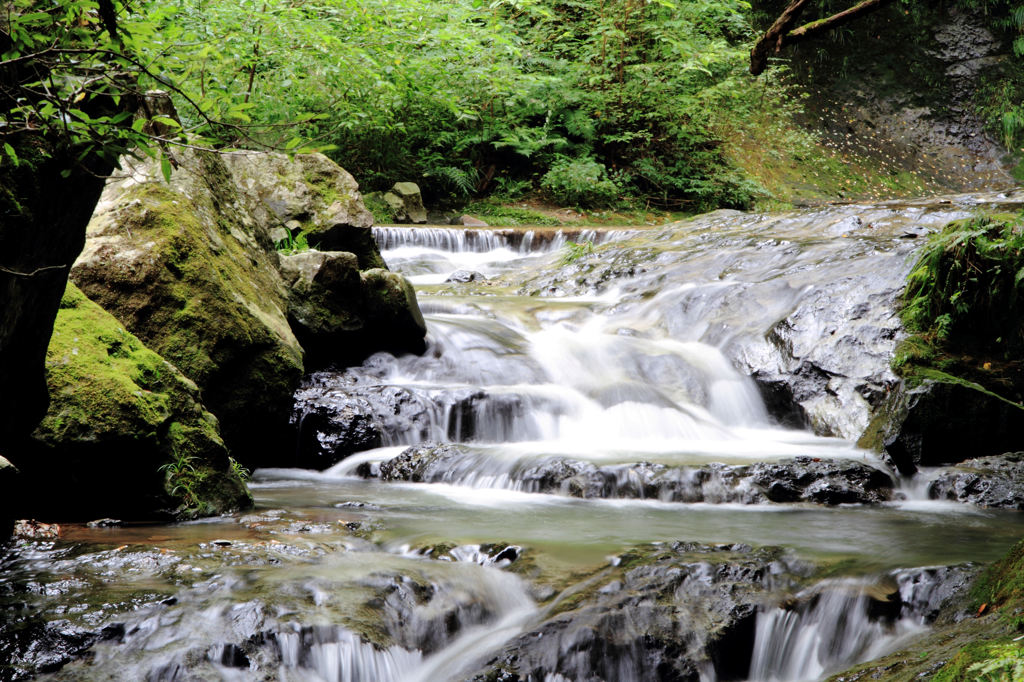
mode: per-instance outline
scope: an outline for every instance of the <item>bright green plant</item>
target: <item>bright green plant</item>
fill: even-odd
[[[563,253],[559,261],[561,265],[569,265],[589,256],[594,254],[594,245],[592,241],[584,241],[580,242],[568,241],[563,248]]]
[[[604,165],[590,158],[571,159],[560,155],[541,181],[541,186],[550,193],[555,200],[566,205],[573,205],[588,208],[610,206],[618,202],[622,190],[608,175]]]
[[[909,277],[904,299],[903,318],[910,329],[932,336],[943,342],[954,342],[962,346],[994,346],[1011,353],[1024,347],[1024,294],[1024,220],[1014,216],[976,218],[952,223],[932,238]]]
[[[251,480],[251,472],[243,465],[232,457],[229,457],[229,463],[231,471],[238,479],[244,482]]]
[[[311,247],[308,242],[308,235],[304,232],[300,232],[294,235],[290,233],[283,239],[276,242],[275,246],[276,250],[286,255],[290,255],[311,249]]]
[[[1014,682],[1024,679],[1024,651],[1019,643],[1006,643],[992,646],[988,651],[989,660],[980,661],[970,666],[967,671],[972,675],[971,679],[981,682]]]
[[[199,486],[206,477],[206,473],[196,468],[196,458],[188,455],[179,455],[173,460],[161,466],[158,470],[165,474],[167,490],[171,496],[180,499],[182,507],[186,509],[196,509],[200,507]]]

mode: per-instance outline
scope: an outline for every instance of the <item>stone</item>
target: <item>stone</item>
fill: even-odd
[[[427,223],[427,213],[424,206],[420,189],[417,184],[410,182],[396,182],[389,192],[384,194],[383,198],[391,208],[396,222],[405,222],[423,224]]]
[[[300,154],[291,159],[284,155],[255,152],[239,152],[227,155],[224,161],[241,193],[240,200],[252,217],[256,232],[265,233],[276,226],[285,227],[294,237],[300,232],[304,233],[310,246],[325,251],[347,251],[358,256],[360,270],[385,266],[372,236],[373,217],[363,204],[356,181],[350,174],[322,154]]]
[[[953,500],[985,507],[1024,510],[1024,451],[998,455],[968,459],[948,469],[941,471],[929,485],[928,491],[931,498]]]
[[[806,502],[826,505],[879,503],[891,499],[894,482],[887,473],[866,463],[845,459],[826,460],[802,457],[745,465],[668,466],[646,462],[599,466],[591,462],[560,457],[551,457],[539,461],[531,459],[512,465],[503,474],[523,492],[559,494],[588,499],[622,498],[657,499],[665,502],[762,504],[767,502],[788,503]],[[464,471],[471,475],[480,468],[472,451],[461,445],[443,444],[410,447],[397,456],[380,464],[379,469],[363,468],[361,475],[394,481],[457,483]]]
[[[757,611],[773,589],[789,585],[797,575],[807,573],[808,567],[786,559],[778,549],[731,545],[710,546],[678,541],[671,545],[640,546],[624,552],[602,569],[599,581],[591,580],[544,612],[544,620],[506,643],[471,679],[475,681],[544,679],[573,680],[615,680],[619,679],[696,681],[703,679],[743,679],[749,671]]]
[[[487,223],[475,217],[468,215],[464,215],[454,220],[451,224],[457,224],[469,227],[488,227]]]
[[[446,280],[446,283],[467,283],[477,281],[485,281],[487,278],[479,272],[466,270],[457,270],[450,275]]]
[[[890,392],[860,444],[869,448],[880,441],[885,453],[900,472],[910,475],[922,466],[928,467],[954,464],[973,457],[996,455],[1021,447],[1024,430],[1024,409],[967,382],[933,380],[929,379],[912,388],[904,386]]]
[[[119,324],[115,319],[70,284],[61,303],[47,357],[47,381],[51,397],[50,409],[27,443],[16,451],[21,477],[18,506],[27,516],[88,520],[107,516],[139,520],[181,518],[217,514],[251,506],[252,500],[245,486],[233,470],[215,417],[201,406],[198,387]]]
[[[414,293],[402,276],[388,272],[384,277],[400,290],[401,300],[393,305],[381,305],[376,278],[360,274],[358,260],[354,254],[346,252],[325,252],[313,250],[279,257],[282,275],[289,288],[288,314],[291,326],[307,354],[307,370],[333,363],[348,364],[358,362],[371,353],[381,350],[396,352],[423,352],[425,328]]]
[[[199,386],[206,406],[219,418],[224,439],[238,459],[251,467],[287,451],[291,438],[286,424],[291,397],[303,373],[303,351],[287,321],[287,289],[279,274],[266,223],[246,209],[256,210],[236,189],[241,183],[255,193],[258,183],[242,183],[229,171],[224,155],[186,151],[178,153],[180,167],[166,184],[155,162],[136,163],[128,175],[110,181],[89,226],[86,248],[72,270],[72,278],[91,299],[113,314],[132,333],[174,365]],[[266,155],[266,174],[272,174],[285,157]],[[275,202],[268,200],[260,216],[266,218]]]

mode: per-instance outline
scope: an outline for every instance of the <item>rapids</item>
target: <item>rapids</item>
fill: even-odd
[[[44,679],[527,680],[816,680],[896,648],[927,629],[981,562],[994,559],[1024,533],[1020,514],[928,500],[923,482],[900,479],[878,456],[855,446],[878,396],[895,381],[887,362],[902,332],[893,308],[922,236],[984,203],[1020,209],[1020,195],[991,194],[864,206],[834,206],[767,215],[722,211],[672,226],[583,231],[377,227],[376,236],[388,265],[414,281],[428,326],[429,349],[422,357],[374,355],[359,367],[313,374],[296,396],[297,456],[319,468],[255,471],[255,512],[167,527],[66,527],[61,539],[17,542],[1,571],[0,681],[35,673]],[[593,253],[566,244],[593,241]]]

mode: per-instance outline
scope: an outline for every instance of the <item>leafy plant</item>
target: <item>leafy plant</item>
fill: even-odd
[[[568,265],[576,262],[581,259],[594,254],[594,245],[592,241],[584,241],[580,242],[568,241],[563,248],[563,253],[559,261],[561,265]]]
[[[243,465],[232,457],[229,457],[229,464],[232,472],[237,478],[243,482],[247,482],[251,480],[251,472]]]
[[[170,495],[181,500],[182,506],[186,509],[198,509],[201,505],[201,501],[198,495],[198,487],[206,477],[206,473],[196,468],[196,458],[189,455],[177,455],[175,459],[159,467],[158,470],[164,473],[166,478],[166,487]]]
[[[597,207],[613,205],[618,200],[621,190],[615,182],[609,178],[604,165],[590,158],[571,159],[560,155],[541,181],[541,186],[551,193],[555,200],[564,204],[585,207]]]
[[[286,255],[290,255],[311,249],[311,247],[308,242],[308,235],[301,231],[294,235],[290,233],[283,239],[276,242],[275,247],[277,251]]]
[[[973,674],[971,678],[980,682],[1013,682],[1024,678],[1024,651],[1018,643],[1007,643],[992,646],[988,651],[989,659],[973,663],[966,672]]]

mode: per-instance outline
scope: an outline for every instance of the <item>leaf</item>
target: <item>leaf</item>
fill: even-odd
[[[4,151],[9,158],[10,158],[16,168],[20,165],[20,161],[14,149],[10,144],[5,142],[3,145]]]
[[[171,162],[166,155],[162,155],[160,160],[161,170],[164,178],[167,183],[169,183],[171,178],[172,168]]]

